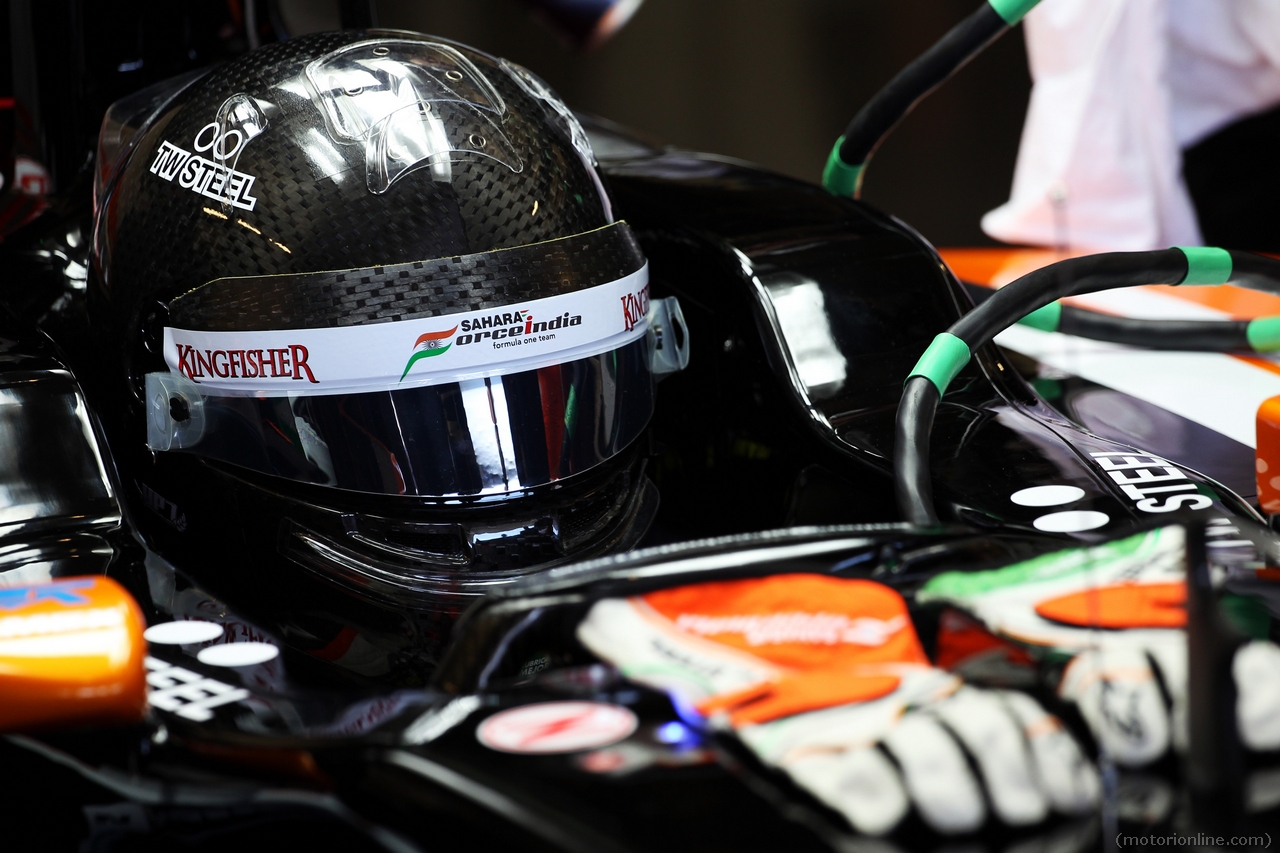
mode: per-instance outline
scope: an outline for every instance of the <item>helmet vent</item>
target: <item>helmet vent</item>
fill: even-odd
[[[386,192],[396,180],[419,168],[429,168],[435,181],[452,182],[454,162],[480,157],[496,160],[518,174],[525,166],[516,148],[500,127],[507,106],[489,79],[456,49],[441,43],[394,39],[382,39],[348,45],[311,62],[304,73],[311,95],[322,111],[330,137],[338,144],[364,144],[367,188],[376,195]]]

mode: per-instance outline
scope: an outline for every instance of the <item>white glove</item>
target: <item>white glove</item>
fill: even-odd
[[[990,571],[945,573],[930,580],[918,594],[918,601],[945,601],[969,613],[995,635],[1043,652],[1071,656],[1057,689],[1062,699],[1075,703],[1103,749],[1121,766],[1140,767],[1160,759],[1171,747],[1184,752],[1187,745],[1187,642],[1185,630],[1185,531],[1172,525],[1093,547],[1060,551],[1007,567]],[[1239,730],[1246,747],[1260,751],[1280,749],[1280,648],[1269,642],[1253,641],[1238,651],[1233,664],[1239,699],[1237,707]]]
[[[763,762],[786,772],[795,782],[841,814],[862,834],[880,835],[895,829],[914,805],[921,818],[939,833],[963,833],[982,827],[990,815],[1009,826],[1035,825],[1054,811],[1073,815],[1090,811],[1098,800],[1098,777],[1069,733],[1031,698],[1018,693],[975,688],[927,662],[899,594],[875,582],[810,575],[783,575],[760,579],[700,584],[627,599],[607,599],[596,603],[578,629],[578,637],[594,654],[618,667],[628,678],[668,692],[679,705],[699,709],[717,726],[731,729]]]

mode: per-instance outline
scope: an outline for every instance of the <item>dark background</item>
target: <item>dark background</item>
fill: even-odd
[[[970,0],[646,0],[623,30],[591,55],[568,52],[514,0],[378,0],[380,26],[416,30],[455,39],[523,64],[548,81],[573,108],[610,118],[660,142],[742,158],[808,180],[817,181],[831,146],[858,108],[896,72],[978,5]],[[980,215],[1007,199],[1030,83],[1020,27],[990,47],[908,117],[878,152],[867,174],[863,198],[913,225],[937,245],[991,245],[979,228]]]
[[[522,0],[376,0],[378,25],[442,35],[524,64],[553,85],[572,107],[614,120],[658,142],[742,158],[806,180],[817,181],[833,143],[858,109],[897,72],[982,2],[978,0],[645,0],[628,25],[594,53],[584,55],[565,49],[549,29],[534,21]],[[297,35],[370,18],[367,0],[0,0],[0,42],[8,45],[11,62],[0,61],[0,99],[18,107],[0,110],[0,171],[11,178],[12,152],[32,156],[49,169],[55,193],[64,193],[89,173],[88,158],[107,104],[156,81],[241,54],[255,41],[274,41],[277,12],[284,31]],[[911,224],[937,245],[988,245],[978,226],[981,214],[1006,200],[1030,86],[1021,29],[1016,27],[922,104],[890,137],[867,171],[864,198]],[[252,7],[256,26],[245,26]]]

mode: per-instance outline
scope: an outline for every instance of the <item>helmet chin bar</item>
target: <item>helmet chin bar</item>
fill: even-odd
[[[590,472],[558,485],[540,487],[513,501],[465,508],[409,511],[398,505],[405,498],[378,497],[339,509],[297,499],[275,509],[259,503],[266,492],[258,491],[248,502],[265,517],[279,517],[274,551],[322,582],[386,603],[417,608],[455,607],[521,577],[565,563],[631,549],[647,531],[658,509],[657,490],[645,474],[649,449],[643,439],[627,451],[618,471]],[[311,490],[297,490],[299,499]]]

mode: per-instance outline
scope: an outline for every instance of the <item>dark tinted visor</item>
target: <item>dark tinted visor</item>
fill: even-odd
[[[166,399],[179,429],[188,429],[171,448],[293,480],[365,492],[440,497],[502,493],[547,484],[586,470],[617,454],[642,432],[653,410],[653,390],[648,342],[642,337],[618,349],[556,365],[502,375],[420,387],[352,394],[258,397],[204,395],[178,403],[171,392],[148,383],[148,396]]]
[[[292,480],[372,493],[443,497],[502,493],[547,484],[598,465],[635,439],[646,424],[653,407],[647,263],[626,223],[617,223],[589,232],[535,244],[471,255],[353,270],[217,279],[172,299],[163,353],[169,371],[146,374],[148,446],[157,451],[186,451]]]

